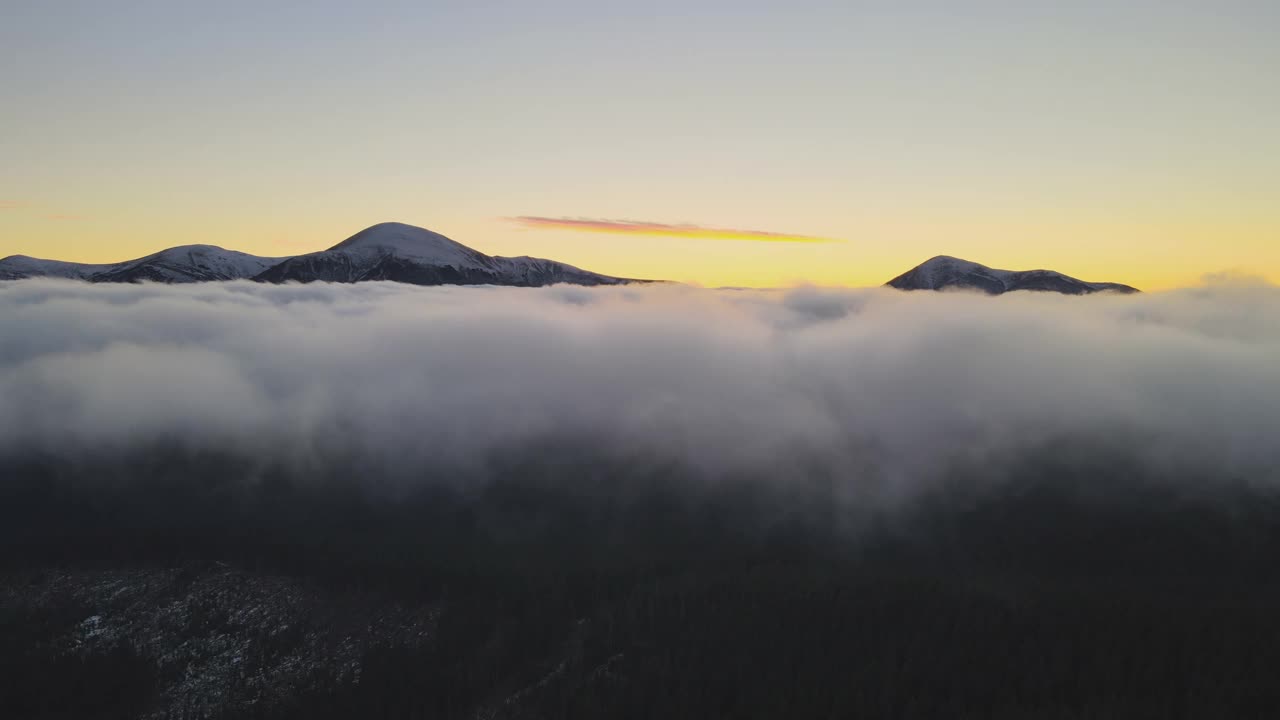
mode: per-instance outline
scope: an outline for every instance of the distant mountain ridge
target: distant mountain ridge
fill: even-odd
[[[137,260],[118,264],[89,278],[96,282],[133,282],[146,281],[170,283],[204,282],[252,278],[285,259],[260,257],[209,245],[189,245],[171,248]]]
[[[596,274],[561,262],[536,258],[489,256],[429,230],[401,223],[389,222],[371,226],[327,250],[297,256],[272,258],[255,256],[210,245],[177,246],[139,259],[113,264],[95,265],[13,256],[0,260],[0,281],[38,277],[57,277],[103,283],[137,282],[184,283],[249,279],[268,283],[324,281],[346,283],[381,280],[420,285],[477,285],[541,286],[560,283],[583,285],[613,285],[639,281]]]
[[[265,282],[310,281],[349,282],[384,280],[421,285],[468,285],[483,284],[525,286],[541,286],[559,283],[583,285],[609,285],[625,283],[629,280],[592,273],[564,263],[536,258],[489,256],[431,231],[399,223],[383,223],[366,229],[327,250],[286,259],[254,278]]]
[[[0,280],[9,280],[33,277],[52,277],[87,280],[97,274],[111,269],[117,266],[100,264],[88,264],[40,259],[22,255],[15,255],[0,259]]]
[[[279,283],[391,281],[419,285],[495,285],[536,287],[562,283],[587,286],[614,285],[646,281],[602,275],[556,261],[538,258],[491,256],[424,228],[388,221],[367,228],[326,250],[289,257],[260,257],[211,245],[182,245],[137,259],[114,264],[85,264],[39,259],[18,255],[0,259],[0,280],[54,277],[101,283],[157,282],[185,283],[238,280]],[[1050,270],[1009,271],[949,256],[937,256],[889,281],[886,286],[907,290],[977,289],[989,294],[1026,290],[1078,295],[1105,291],[1132,293],[1139,291],[1129,285],[1107,282],[1087,282]]]
[[[1020,271],[994,269],[978,263],[947,256],[937,256],[889,281],[885,285],[904,290],[941,290],[953,288],[976,289],[994,295],[1017,291],[1036,291],[1078,295],[1107,291],[1136,294],[1137,289],[1120,283],[1083,281],[1055,271],[1041,269]]]

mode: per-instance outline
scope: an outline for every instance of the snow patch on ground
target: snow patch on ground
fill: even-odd
[[[384,599],[339,595],[288,577],[244,572],[226,565],[198,573],[178,569],[88,572],[53,572],[33,583],[29,578],[0,578],[0,608],[37,608],[77,604],[88,608],[88,615],[55,642],[62,653],[83,654],[125,645],[158,664],[160,677],[168,679],[152,717],[167,717],[178,711],[195,717],[279,702],[305,689],[316,673],[330,673],[359,682],[362,652],[376,646],[420,646],[432,636],[438,614],[436,607],[407,607]]]

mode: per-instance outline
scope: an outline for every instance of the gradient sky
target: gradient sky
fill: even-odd
[[[1280,2],[1269,0],[1074,2],[924,0],[915,2],[697,0],[419,0],[411,2],[112,0],[0,0],[0,256],[16,253],[80,261],[119,261],[182,243],[209,243],[269,256],[320,250],[375,222],[394,219],[431,228],[488,253],[542,255],[611,274],[726,285],[877,284],[937,253],[1009,268],[1049,267],[1092,280],[1120,281],[1151,289],[1198,283],[1204,273],[1237,272],[1280,281]],[[715,232],[656,235],[518,218],[567,219],[704,227]],[[842,242],[775,242],[759,232]]]

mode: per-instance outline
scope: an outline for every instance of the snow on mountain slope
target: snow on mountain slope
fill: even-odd
[[[618,284],[626,280],[596,274],[554,261],[526,257],[512,258],[489,256],[429,230],[400,223],[382,223],[363,230],[328,250],[288,259],[258,275],[255,279],[266,282],[304,282],[321,281],[350,283],[373,280],[386,280],[420,285],[479,284],[538,286],[560,283],[587,285]]]
[[[209,245],[187,245],[168,249],[140,259],[118,264],[91,277],[94,282],[129,282],[148,281],[168,283],[180,283],[243,279],[251,278],[289,258],[264,258]]]
[[[342,252],[355,256],[378,257],[392,255],[431,265],[446,265],[456,267],[489,267],[488,256],[454,241],[443,235],[418,227],[396,222],[386,222],[364,229],[325,252]]]
[[[21,279],[33,277],[53,277],[84,280],[95,282],[132,282],[147,281],[167,283],[182,283],[251,278],[286,259],[258,257],[209,245],[191,245],[172,248],[141,258],[114,264],[93,265],[36,259],[24,256],[14,256],[0,261],[0,279]]]
[[[40,259],[19,255],[0,259],[0,280],[13,280],[34,277],[53,277],[73,279],[86,279],[113,266],[109,265],[100,265],[76,263]]]
[[[491,258],[505,277],[521,281],[513,284],[528,285],[541,285],[559,283],[585,285],[616,284],[628,281],[597,274],[564,263],[526,256],[512,257],[495,256]]]
[[[977,263],[948,256],[937,256],[886,283],[889,286],[905,290],[940,290],[950,288],[970,288],[993,294],[1024,290],[1054,292],[1077,295],[1105,291],[1129,293],[1138,292],[1134,287],[1116,283],[1095,283],[1083,281],[1052,270],[1014,271],[995,269]]]
[[[482,285],[542,286],[559,283],[586,285],[618,284],[632,281],[592,273],[563,263],[538,258],[490,256],[425,229],[400,223],[382,223],[365,229],[329,249],[296,257],[274,258],[259,257],[210,245],[190,245],[171,248],[139,259],[108,265],[84,265],[16,256],[0,261],[0,280],[34,277],[57,277],[102,282],[144,282],[181,283],[249,279],[267,282],[354,282],[382,280],[422,285]]]

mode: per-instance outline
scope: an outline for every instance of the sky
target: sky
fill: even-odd
[[[92,262],[121,261],[179,244],[208,243],[272,257],[324,249],[370,224],[393,220],[424,226],[490,254],[546,256],[600,272],[721,286],[874,285],[940,253],[1012,269],[1047,267],[1086,279],[1160,289],[1197,284],[1209,272],[1280,278],[1280,4],[1273,0],[1016,2],[1012,0],[763,1],[443,0],[408,2],[114,0],[1,0],[0,48],[0,253]]]

